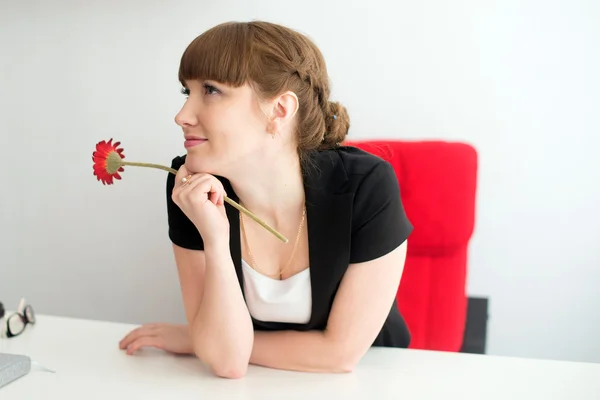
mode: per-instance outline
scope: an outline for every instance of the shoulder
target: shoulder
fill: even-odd
[[[376,167],[382,165],[390,164],[380,157],[366,151],[357,147],[349,146],[340,146],[333,150],[339,155],[341,161],[348,171],[359,173],[367,172]]]
[[[385,182],[390,183],[394,186],[397,186],[398,180],[392,165],[387,161],[378,156],[374,155],[356,147],[346,146],[348,147],[341,147],[338,152],[343,163],[349,180],[354,183],[360,186],[373,182]]]
[[[321,177],[320,187],[336,188],[333,192],[349,194],[352,200],[351,215],[351,240],[350,263],[358,263],[372,260],[390,252],[402,244],[408,237],[412,231],[413,227],[406,214],[402,202],[398,178],[392,165],[382,158],[357,148],[348,146],[342,146],[335,149],[322,152],[317,156],[319,166],[323,168],[324,172]]]
[[[380,211],[385,207],[390,206],[390,203],[396,203],[391,206],[402,206],[398,178],[392,165],[387,161],[382,158],[355,147],[348,146],[338,148],[337,152],[347,177],[347,190],[354,193],[354,213],[372,215]]]
[[[340,146],[335,149],[320,151],[314,156],[315,163],[313,163],[317,170],[316,175],[319,176],[321,185],[347,192],[362,192],[361,188],[378,184],[385,184],[393,190],[398,190],[398,180],[393,167],[389,162],[380,157],[365,151],[356,147],[348,146]]]

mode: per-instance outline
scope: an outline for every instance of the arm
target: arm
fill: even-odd
[[[388,315],[399,285],[404,265],[406,253],[406,241],[400,247],[381,257],[370,261],[350,265],[343,279],[333,304],[326,330],[303,332],[292,331],[270,332],[256,332],[250,362],[256,364],[274,368],[313,372],[350,372],[370,347],[380,331]]]
[[[216,375],[229,378],[239,378],[246,373],[253,341],[253,330],[252,323],[239,286],[228,247],[209,246],[203,251],[185,249],[173,244],[185,310],[194,351],[198,358],[207,363]]]

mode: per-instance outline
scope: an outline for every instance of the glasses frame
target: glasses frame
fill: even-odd
[[[17,311],[5,317],[2,323],[2,327],[0,334],[1,337],[12,338],[18,336],[24,332],[28,324],[34,325],[36,322],[35,313],[31,305],[27,304],[24,298],[22,298],[17,309]],[[23,328],[17,332],[13,332],[10,327],[11,327],[11,322],[13,318],[20,318]]]

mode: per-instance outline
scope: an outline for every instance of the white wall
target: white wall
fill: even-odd
[[[12,307],[24,294],[39,312],[132,322],[183,321],[184,317],[167,233],[164,186],[165,174],[156,170],[127,169],[124,182],[105,188],[92,177],[91,153],[96,142],[112,136],[123,142],[129,160],[168,163],[174,155],[183,153],[180,133],[172,119],[183,101],[177,80],[178,59],[187,44],[200,32],[221,21],[259,18],[286,24],[311,34],[327,58],[336,97],[347,105],[351,113],[353,138],[436,138],[468,141],[479,149],[481,165],[476,233],[472,241],[468,293],[491,297],[488,353],[600,362],[600,292],[600,210],[599,108],[600,104],[600,6],[594,0],[422,1],[374,1],[364,2],[196,1],[160,2],[111,0],[91,5],[73,0],[0,2],[0,202],[0,300]]]

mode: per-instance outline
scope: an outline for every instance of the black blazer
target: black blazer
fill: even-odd
[[[286,323],[252,320],[256,330],[324,330],[326,325],[337,289],[350,263],[358,263],[374,259],[389,253],[407,239],[413,228],[406,215],[401,200],[397,178],[391,165],[382,159],[357,148],[341,146],[335,149],[315,152],[310,155],[304,174],[312,295],[312,316],[307,324]],[[202,250],[203,242],[198,230],[171,199],[175,176],[170,173],[167,179],[167,205],[169,229],[169,236],[172,242],[184,248]],[[410,334],[394,299],[388,317],[373,345],[392,347],[409,347]],[[230,225],[230,251],[242,292],[244,288],[243,284],[239,213],[235,208],[225,205]],[[229,197],[235,201],[239,200],[228,180],[222,177],[216,177],[222,182]],[[173,159],[171,167],[177,170],[185,161],[185,155]]]

